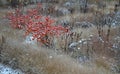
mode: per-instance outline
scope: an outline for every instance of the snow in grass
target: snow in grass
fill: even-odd
[[[17,69],[15,69],[15,70],[7,66],[0,64],[0,74],[24,74],[21,70]]]

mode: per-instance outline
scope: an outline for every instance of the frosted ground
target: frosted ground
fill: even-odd
[[[15,70],[7,66],[0,64],[0,74],[24,74],[21,70],[17,69],[15,69]]]

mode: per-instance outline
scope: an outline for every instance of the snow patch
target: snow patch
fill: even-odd
[[[34,45],[35,44],[37,43],[37,40],[32,38],[34,37],[32,35],[28,35],[27,37],[26,35],[25,43]]]
[[[21,70],[17,69],[15,69],[15,70],[9,67],[5,66],[1,64],[0,65],[0,74],[24,74]]]

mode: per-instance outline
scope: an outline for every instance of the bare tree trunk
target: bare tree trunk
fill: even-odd
[[[88,0],[86,0],[84,9],[84,13],[88,12],[87,11],[87,6]]]
[[[87,6],[88,0],[79,0],[80,7],[80,11],[84,13],[88,12],[87,11]]]
[[[88,5],[88,0],[86,0],[85,4],[84,13],[88,12],[87,11]]]
[[[111,28],[111,25],[107,26],[109,27],[107,33],[107,41],[109,41],[110,32]]]
[[[120,0],[119,1],[119,7],[120,5]]]

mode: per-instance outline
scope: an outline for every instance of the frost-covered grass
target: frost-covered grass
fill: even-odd
[[[15,70],[9,67],[2,64],[0,64],[0,74],[24,74],[21,70],[17,69],[15,69]]]
[[[95,63],[92,63],[88,65],[82,65],[68,55],[63,53],[57,52],[52,49],[41,48],[40,46],[36,46],[27,44],[24,43],[25,39],[22,35],[23,33],[21,31],[17,30],[12,30],[14,29],[7,27],[9,26],[4,26],[5,27],[1,28],[1,33],[4,37],[5,41],[2,45],[4,45],[1,47],[5,50],[2,50],[2,54],[1,55],[5,56],[1,59],[5,60],[2,62],[4,63],[4,61],[7,60],[8,62],[5,63],[9,64],[9,61],[11,61],[13,58],[17,59],[17,67],[21,69],[25,74],[102,74],[113,74],[109,70],[104,68],[100,62],[100,67],[96,66]],[[8,59],[5,59],[5,57],[6,57],[10,58]],[[19,35],[16,34],[20,33],[19,34]],[[7,30],[5,29],[8,28]],[[2,26],[4,25],[0,25]]]
[[[10,40],[5,40],[7,41],[5,45],[7,45],[4,48],[3,52],[3,56],[6,52],[7,53],[6,57],[8,57],[12,59],[13,58],[17,59],[18,65],[19,68],[24,72],[26,73],[24,74],[35,74],[33,73],[40,74],[89,74],[87,73],[92,74],[112,74],[112,72],[111,72],[107,69],[105,69],[105,68],[101,66],[102,67],[97,67],[95,64],[91,63],[91,66],[87,65],[82,65],[69,56],[65,54],[61,53],[62,54],[58,53],[57,53],[51,49],[47,49],[39,47],[37,47],[33,45],[22,44],[21,42],[18,42],[14,40],[13,42],[12,39],[8,39]],[[8,50],[10,49],[11,51]]]

